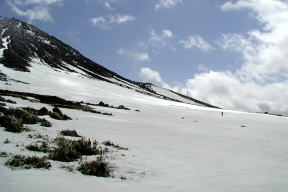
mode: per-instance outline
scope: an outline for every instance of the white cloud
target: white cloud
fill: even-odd
[[[157,71],[151,70],[152,69],[145,67],[147,68],[141,68],[140,73],[139,71],[139,76],[145,81],[165,88],[169,88],[169,85],[165,83],[162,79],[160,75]]]
[[[183,48],[190,49],[194,47],[199,49],[203,51],[209,51],[213,49],[213,47],[208,43],[200,36],[196,35],[190,35],[192,36],[188,36],[186,40],[180,40],[179,43],[182,44]]]
[[[235,3],[228,2],[221,6],[222,10],[229,11],[243,9],[251,10],[256,14],[256,18],[263,27],[263,30],[255,30],[248,32],[245,36],[237,34],[225,34],[222,42],[224,48],[235,49],[243,55],[244,62],[241,68],[238,72],[242,79],[252,79],[264,83],[267,81],[279,81],[279,79],[288,78],[288,67],[287,63],[288,55],[288,30],[287,32],[288,24],[288,5],[284,1],[268,0],[240,0]]]
[[[110,3],[106,1],[105,3],[104,1],[104,4],[105,8],[109,9],[113,9]]]
[[[101,16],[99,17],[95,17],[91,18],[91,23],[92,21],[93,25],[98,26],[96,25],[101,25],[102,23],[106,23],[107,22],[105,18]]]
[[[238,77],[234,74],[230,72],[215,72],[211,71],[207,73],[203,73],[196,75],[193,79],[188,79],[186,83],[186,87],[181,90],[181,92],[188,95],[202,100],[215,105],[229,109],[241,110],[254,112],[266,110],[267,111],[278,113],[288,114],[288,106],[284,104],[288,103],[288,82],[273,83],[264,85],[258,84],[252,81],[246,82],[241,81]]]
[[[239,0],[234,3],[229,1],[220,8],[225,11],[235,11],[245,9],[253,12],[255,17],[260,24],[261,28],[250,31],[240,34],[223,34],[219,43],[223,50],[235,51],[242,55],[242,65],[236,72],[226,71],[218,72],[212,71],[206,72],[204,71],[187,80],[184,87],[178,87],[179,92],[223,108],[228,109],[241,110],[254,112],[261,111],[266,111],[288,115],[288,55],[288,5],[285,1],[271,0]],[[149,70],[144,73],[146,78],[150,77],[161,85],[171,87],[162,80],[160,74],[156,71],[149,76]]]
[[[164,30],[162,31],[163,35],[161,36],[171,38],[173,37],[173,33],[169,30],[165,29],[167,30]]]
[[[177,6],[177,5],[182,3],[182,0],[159,0],[159,2],[155,5],[155,9],[157,10],[162,9],[167,9]]]
[[[121,24],[133,21],[134,19],[135,21],[135,17],[134,17],[130,15],[123,15],[118,14],[114,15],[106,16],[94,17],[89,20],[93,23],[92,24],[101,29],[107,29],[111,28],[111,25],[116,24]]]
[[[160,73],[149,68],[142,68],[139,73],[140,77],[147,82],[150,82],[154,84],[192,97],[217,106],[222,107],[225,109],[230,109],[254,112],[264,112],[268,111],[273,113],[288,114],[288,106],[284,104],[288,103],[288,81],[285,82],[275,83],[264,85],[260,85],[254,82],[243,82],[232,73],[228,71],[222,72],[216,72],[212,71],[208,72],[204,72],[196,75],[192,78],[186,81],[185,87],[173,87],[165,82],[161,77]]]
[[[62,2],[62,0],[7,0],[11,2],[12,2],[17,5],[31,5],[40,4],[44,4],[48,5]]]
[[[149,54],[145,52],[135,52],[123,49],[120,49],[116,52],[121,55],[127,56],[136,60],[140,61],[144,61],[149,60]]]
[[[39,4],[43,3],[48,5],[56,3],[62,2],[62,0],[25,0],[24,3],[25,4]]]
[[[92,1],[92,3],[96,1],[97,2],[103,6],[105,8],[109,10],[113,10],[114,8],[113,9],[113,4],[118,2],[121,0],[83,0],[87,3],[91,3]]]
[[[287,63],[288,57],[288,5],[284,1],[268,0],[239,0],[234,3],[228,2],[222,5],[221,9],[225,11],[234,11],[246,9],[252,12],[262,28],[253,30],[246,33],[238,34],[223,34],[219,43],[220,47],[226,50],[237,52],[242,55],[242,66],[235,72],[223,71],[225,72],[214,72],[212,71],[195,75],[193,78],[187,80],[185,88],[181,89],[182,92],[215,105],[221,106],[225,108],[232,109],[250,111],[268,111],[278,113],[282,113],[288,115],[288,87],[288,67]]]
[[[53,21],[53,19],[49,12],[49,6],[56,4],[60,5],[62,2],[62,0],[7,0],[7,2],[13,12],[15,12],[17,15],[27,17],[30,22],[34,21],[32,20],[49,21]]]
[[[176,49],[172,46],[171,41],[173,37],[173,33],[172,31],[167,29],[163,30],[162,29],[162,33],[158,34],[152,29],[149,34],[148,40],[144,42],[145,41],[141,41],[140,43],[140,47],[143,47],[148,50],[152,50],[154,53],[158,53],[158,50],[166,48],[168,48],[172,50],[174,50]]]
[[[171,31],[167,29],[163,30],[162,33],[163,34],[157,34],[153,29],[150,31],[149,40],[149,41],[154,42],[161,42],[159,43],[163,42],[168,39],[173,37],[173,35],[172,31]]]
[[[201,71],[205,72],[209,71],[207,67],[208,66],[206,66],[203,64],[198,64],[197,67],[198,70]]]
[[[113,23],[117,23],[119,24],[124,23],[135,20],[135,18],[133,16],[129,15],[122,15],[116,14],[118,15],[110,16],[110,22]]]
[[[143,68],[142,67],[139,73],[140,78],[141,78],[146,82],[153,83],[155,85],[168,89],[172,90],[176,92],[180,92],[179,87],[175,86],[176,87],[172,87],[168,84],[164,82],[159,72],[158,72],[147,67]]]

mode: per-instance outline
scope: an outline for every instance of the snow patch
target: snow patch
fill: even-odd
[[[2,38],[3,43],[2,46],[3,48],[0,49],[0,58],[2,58],[4,54],[4,52],[7,48],[8,50],[8,45],[10,41],[10,36],[6,36],[8,37]]]
[[[38,37],[40,40],[41,41],[45,44],[50,46],[54,48],[54,49],[58,49],[57,48],[55,45],[51,44],[51,41],[50,41],[45,38],[38,36]]]
[[[1,38],[2,38],[4,34],[7,30],[7,28],[6,28],[2,30],[1,34]]]
[[[32,36],[36,36],[36,35],[33,31],[29,30],[26,30],[26,33]]]
[[[51,42],[50,41],[45,39],[46,40],[41,41],[44,43],[48,45],[51,45]]]
[[[173,99],[186,103],[196,105],[202,105],[195,102],[188,99],[182,97],[174,93],[167,89],[158,87],[153,85],[151,87],[152,91],[153,90],[159,94],[160,94]]]
[[[21,28],[22,24],[23,23],[19,22],[16,27],[20,30]]]

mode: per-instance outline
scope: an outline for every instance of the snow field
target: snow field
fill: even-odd
[[[31,68],[31,73],[16,72],[0,66],[10,78],[26,82],[31,84],[25,84],[13,81],[6,82],[0,82],[1,89],[29,92],[59,96],[70,100],[96,103],[100,101],[116,106],[123,105],[131,109],[130,111],[98,107],[94,108],[108,112],[112,112],[114,116],[106,116],[68,109],[60,109],[74,120],[60,121],[49,119],[54,127],[50,128],[32,127],[32,133],[40,132],[54,138],[64,129],[74,129],[81,135],[101,142],[108,139],[121,146],[128,147],[129,151],[117,151],[108,157],[108,161],[113,165],[115,178],[99,178],[91,176],[85,176],[78,172],[69,172],[59,168],[60,162],[53,162],[51,170],[34,169],[28,170],[12,170],[4,165],[6,158],[0,158],[0,189],[6,192],[23,191],[103,191],[107,192],[122,191],[156,192],[160,191],[203,192],[211,191],[216,192],[272,192],[288,192],[288,147],[288,121],[287,117],[281,117],[216,109],[163,100],[145,95],[108,83],[87,78],[77,73],[70,74],[53,70],[35,60],[36,65]],[[16,154],[31,153],[26,150],[22,151],[23,147],[14,147],[16,143],[29,143],[25,132],[18,134],[5,132],[3,128],[0,128],[0,150]],[[6,97],[16,101],[18,106],[27,106],[39,108],[47,105]],[[3,143],[6,138],[12,141],[9,145]],[[121,181],[120,176],[128,177],[126,181]],[[223,110],[224,116],[220,116]]]

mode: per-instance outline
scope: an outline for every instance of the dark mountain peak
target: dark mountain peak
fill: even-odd
[[[181,102],[185,102],[198,104],[206,106],[211,106],[191,98],[170,92],[167,96],[157,92],[153,89],[154,85],[147,83],[136,82],[125,78],[111,71],[87,58],[73,48],[38,28],[32,25],[14,18],[0,18],[0,64],[4,65],[5,67],[24,72],[29,72],[31,65],[38,64],[32,61],[42,61],[39,63],[49,66],[55,70],[74,72],[79,73],[79,71],[86,76],[101,80],[134,90],[143,94],[147,94],[159,98]],[[7,79],[4,71],[0,72],[0,79]],[[171,96],[172,93],[175,97]]]
[[[58,69],[63,70],[74,71],[69,67],[72,66],[78,68],[94,78],[103,79],[102,77],[111,77],[116,76],[120,78],[120,76],[85,57],[76,50],[52,36],[36,27],[32,25],[14,18],[11,19],[7,18],[0,18],[0,24],[1,44],[3,49],[4,41],[9,41],[7,49],[4,50],[2,59],[0,57],[0,63],[7,67],[22,71],[29,72],[30,64],[33,58],[39,59],[44,63],[52,67]]]

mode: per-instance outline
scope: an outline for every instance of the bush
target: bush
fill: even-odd
[[[78,134],[76,131],[77,130],[63,130],[59,133],[62,135],[65,136],[78,137],[82,137],[79,135]]]
[[[26,149],[30,150],[31,151],[43,152],[46,153],[51,151],[51,150],[47,142],[41,142],[41,145],[37,144],[31,144],[27,146],[26,145]]]
[[[40,121],[43,120],[36,115],[42,116],[44,115],[48,115],[52,118],[59,120],[70,120],[71,118],[65,114],[62,113],[59,108],[53,108],[53,112],[50,111],[44,107],[39,110],[33,108],[27,107],[20,109],[19,108],[13,109],[14,108],[8,109],[7,108],[4,112],[4,114],[9,114],[13,115],[18,118],[22,119],[23,123],[26,124],[34,124],[38,122],[42,122]]]
[[[4,115],[0,116],[0,125],[4,127],[6,131],[15,132],[20,132],[24,130],[23,125],[24,124],[35,124],[39,122],[41,126],[50,127],[52,126],[51,122],[45,119],[42,119],[37,116],[38,112],[38,110],[31,108],[27,107],[22,109],[18,108],[12,109],[14,108],[5,109],[7,108],[2,109],[1,107],[1,113],[2,111]]]
[[[75,141],[73,141],[74,148],[79,152],[82,154],[80,155],[94,155],[101,154],[102,152],[102,151],[98,146],[98,144],[95,139],[92,143],[90,139],[87,140],[83,138],[82,139]]]
[[[30,100],[26,97],[31,97],[36,99],[40,101],[42,103],[49,104],[59,108],[59,107],[86,111],[88,112],[101,114],[106,115],[113,115],[110,113],[104,113],[97,111],[93,109],[89,109],[89,106],[81,105],[84,102],[77,102],[66,100],[62,98],[56,96],[42,95],[32,93],[18,92],[13,91],[3,90],[0,89],[0,94],[6,96],[11,96],[20,98],[26,100]],[[67,120],[71,118],[66,115],[65,118],[67,119],[59,119],[62,120]],[[39,113],[38,115],[48,115],[46,110],[46,112],[43,114]],[[49,116],[51,112],[52,113],[54,113],[49,111]],[[57,117],[55,114],[53,115],[56,117]]]
[[[35,115],[37,115],[38,111],[38,110],[33,108],[27,107],[22,107],[24,108],[20,108],[26,111]]]
[[[34,156],[30,156],[26,157],[21,155],[16,155],[5,163],[6,166],[17,167],[21,167],[26,169],[35,168],[43,168],[48,169],[52,166],[51,165],[49,161],[48,163],[46,157],[39,158],[39,157]]]
[[[49,114],[51,118],[59,120],[70,120],[73,118],[71,118],[65,114],[61,114],[53,112],[49,112],[51,113]]]
[[[123,105],[120,105],[116,108],[118,109],[131,110],[128,108]]]
[[[7,109],[1,105],[0,106],[0,112],[2,112],[2,113],[7,110]],[[3,105],[5,106],[7,104]]]
[[[50,159],[55,160],[61,161],[64,162],[68,162],[75,161],[75,160],[80,158],[81,157],[81,153],[80,153],[76,150],[75,149],[73,145],[73,141],[65,139],[66,138],[56,138],[55,141],[57,146],[56,147],[51,153],[49,156]]]
[[[21,120],[20,120],[13,116],[9,115],[5,116],[6,115],[2,115],[1,117],[0,115],[0,125],[4,127],[6,131],[10,132],[19,133],[25,130],[25,128],[24,128],[22,123]]]
[[[101,143],[105,145],[105,146],[109,146],[122,150],[128,150],[128,148],[120,146],[121,145],[115,144],[109,140],[105,141]]]
[[[104,107],[110,107],[110,105],[108,104],[103,103],[105,102],[100,101],[98,105]]]
[[[18,119],[21,120],[22,124],[36,124],[36,123],[41,121],[41,119],[31,111],[32,108],[21,109],[19,108],[12,109],[14,108],[8,108],[10,109],[6,109],[3,113],[5,114],[3,115],[9,115],[13,116]]]
[[[97,159],[91,162],[86,162],[81,164],[77,169],[79,171],[83,174],[88,175],[93,175],[99,177],[109,177],[110,175],[110,171],[109,164],[102,159],[104,158],[97,158]]]
[[[0,157],[8,157],[8,156],[7,152],[0,152]]]
[[[96,141],[95,140],[92,144],[89,138],[88,140],[81,138],[83,139],[77,140],[71,140],[60,137],[55,139],[56,146],[49,156],[50,159],[55,160],[66,162],[69,162],[74,161],[78,159],[83,155],[101,155],[105,152],[100,148],[99,148]]]
[[[68,170],[69,172],[73,172],[74,171],[74,167],[71,165],[63,165],[59,168],[62,168]]]
[[[40,125],[46,127],[52,127],[52,126],[51,122],[45,119],[42,119]]]

